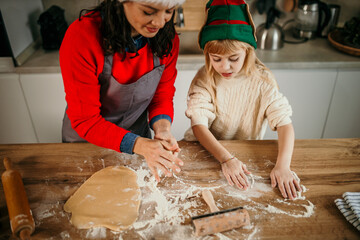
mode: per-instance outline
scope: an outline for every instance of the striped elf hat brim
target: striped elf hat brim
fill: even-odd
[[[184,0],[118,0],[121,2],[133,1],[134,2],[156,4],[160,4],[167,7],[172,7],[181,5],[186,1]]]
[[[205,24],[200,31],[199,36],[199,44],[201,49],[204,49],[206,43],[210,41],[216,40],[220,40],[229,39],[237,40],[248,43],[256,49],[255,25],[254,24],[249,10],[249,6],[246,4],[244,0],[210,0],[206,5],[206,10],[207,16]]]

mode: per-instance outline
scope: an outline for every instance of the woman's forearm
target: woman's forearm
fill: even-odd
[[[171,122],[170,124],[169,120],[165,119],[161,119],[157,121],[153,124],[153,129],[156,135],[157,132],[170,131],[171,127]]]

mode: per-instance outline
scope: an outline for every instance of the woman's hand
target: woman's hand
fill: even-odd
[[[175,138],[172,134],[170,130],[171,129],[171,125],[169,121],[165,119],[160,119],[153,124],[154,134],[155,132],[154,139],[162,140],[161,141],[164,147],[165,148],[170,151],[174,153],[176,152],[180,152],[180,149],[177,142]]]
[[[227,161],[221,164],[222,170],[222,171],[228,182],[232,187],[234,184],[240,188],[245,190],[250,186],[247,178],[245,174],[251,174],[247,169],[245,164],[244,164],[239,160],[237,158],[233,158],[233,159]]]
[[[170,151],[173,152],[180,152],[180,149],[176,140],[173,136],[170,131],[159,131],[154,135],[154,139],[161,140],[162,143],[164,147],[165,148]]]
[[[277,185],[281,193],[284,198],[288,198],[292,200],[297,197],[297,191],[301,191],[300,183],[299,183],[294,175],[290,169],[290,168],[278,166],[276,165],[273,169],[270,174],[271,182],[271,184],[273,188]]]
[[[155,139],[154,140],[140,137],[138,137],[135,142],[133,152],[137,154],[142,155],[145,159],[148,165],[150,170],[155,177],[155,179],[160,183],[160,178],[158,174],[158,170],[161,170],[166,176],[171,177],[172,173],[170,169],[175,172],[180,172],[181,170],[179,166],[183,166],[183,162],[178,158],[176,156],[173,152],[168,150],[168,142],[162,141]]]

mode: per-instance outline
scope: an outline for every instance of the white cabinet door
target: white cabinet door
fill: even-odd
[[[38,138],[40,143],[61,142],[61,132],[62,120],[66,104],[64,91],[61,74],[21,74],[20,79],[24,89],[24,93],[27,100]],[[174,98],[174,118],[172,126],[172,132],[177,140],[181,140],[183,137],[185,132],[190,126],[190,120],[185,116],[186,104],[186,97],[191,82],[197,71],[179,71],[175,84],[176,90]]]
[[[354,71],[344,71],[339,71],[338,77],[336,83],[334,94],[331,104],[330,110],[324,133],[324,138],[360,138],[360,70]]]
[[[0,74],[0,109],[1,113],[0,122],[0,144],[21,143],[37,143],[37,141],[35,133],[26,103],[23,94],[20,83],[18,74]]]
[[[280,90],[288,99],[293,110],[293,114],[292,119],[295,131],[295,137],[298,139],[314,139],[322,138],[324,128],[337,75],[337,71],[324,69],[325,70],[274,70],[273,72],[279,84]],[[268,128],[266,133],[264,139],[277,139],[277,133],[272,131]]]
[[[178,72],[177,78],[175,84],[176,90],[174,98],[174,117],[172,127],[171,129],[172,133],[177,140],[183,139],[185,131],[190,127],[190,120],[185,116],[185,112],[187,108],[187,94],[192,80],[197,72],[196,70],[191,70],[187,71],[183,70]]]
[[[64,87],[63,86],[62,77],[60,73],[55,73],[51,74],[20,74],[20,80],[24,90],[24,94],[28,104],[32,119],[33,119],[35,130],[40,143],[48,143],[61,142],[61,133],[62,121],[66,104],[65,99]]]

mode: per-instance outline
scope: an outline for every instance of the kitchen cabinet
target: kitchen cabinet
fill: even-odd
[[[293,114],[292,118],[295,131],[295,138],[300,139],[318,138],[360,137],[359,123],[360,119],[360,97],[358,93],[360,89],[359,70],[305,69],[274,69],[273,72],[278,82],[281,91],[288,99],[293,109]],[[48,143],[61,142],[61,129],[63,116],[66,105],[61,73],[2,73],[0,77],[0,109],[2,113],[0,120],[0,143]],[[174,118],[171,131],[177,140],[182,140],[185,132],[190,126],[190,120],[184,115],[187,107],[187,93],[192,80],[198,70],[179,70],[175,84],[176,90],[174,98]],[[277,139],[277,133],[272,131],[268,127],[264,139]]]
[[[360,137],[360,76],[360,71],[352,70],[340,70],[338,74],[333,97],[332,99],[328,117],[325,127],[324,138],[356,138]]]
[[[66,105],[65,96],[61,74],[59,73],[47,74],[20,74],[20,81],[24,90],[24,95],[27,102],[32,119],[34,123],[34,128],[37,135],[39,143],[50,143],[61,142],[61,129],[63,116]],[[197,71],[195,70],[184,70],[179,72],[175,84],[176,90],[174,98],[174,107],[175,111],[174,116],[174,120],[172,126],[172,132],[177,140],[182,140],[184,133],[190,126],[190,120],[185,116],[187,92],[191,82]]]
[[[172,130],[171,128],[172,133],[177,140],[183,139],[185,131],[191,126],[190,119],[186,117],[185,112],[187,108],[187,96],[188,90],[192,81],[194,77],[198,70],[182,70],[178,72],[177,78],[175,82],[175,86],[176,90],[173,102],[174,102],[174,117],[172,125]]]
[[[1,113],[0,122],[0,144],[11,143],[36,143],[37,139],[36,134],[34,130],[31,117],[29,113],[26,100],[24,97],[22,87],[19,78],[19,74],[13,73],[7,74],[0,74],[0,109]]]
[[[66,105],[64,90],[61,73],[50,73],[48,74],[20,74],[20,81],[23,88],[25,98],[27,102],[34,127],[39,143],[48,143],[61,142],[61,135],[62,121]]]
[[[322,138],[324,128],[329,108],[334,87],[337,75],[337,70],[330,70],[326,69],[320,70],[285,70],[277,69],[272,71],[276,77],[280,90],[287,98],[293,110],[293,114],[292,119],[295,132],[295,137],[298,139],[315,139]],[[277,139],[277,133],[268,128],[264,138],[267,139]]]
[[[65,96],[61,74],[59,73],[52,74],[20,74],[20,80],[24,90],[24,95],[28,105],[32,119],[34,123],[34,127],[40,143],[50,143],[61,142],[61,129],[63,116],[66,105]],[[193,70],[185,71],[179,71],[175,84],[176,90],[174,98],[174,107],[175,111],[174,116],[174,120],[172,126],[172,132],[177,140],[182,140],[184,133],[190,126],[190,120],[185,116],[187,92],[191,82],[197,71]]]

